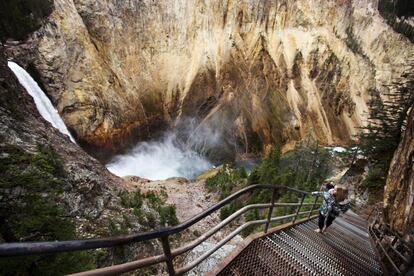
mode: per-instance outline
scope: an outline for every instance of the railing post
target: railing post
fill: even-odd
[[[286,216],[288,212],[288,206],[283,206],[283,216]],[[289,221],[287,219],[284,219],[280,222],[283,224],[286,222],[284,221]]]
[[[273,191],[271,203],[271,205],[269,209],[267,220],[264,231],[264,233],[267,233],[269,227],[272,214],[275,201],[276,197],[276,188],[274,188]]]
[[[161,238],[164,254],[166,258],[166,262],[169,275],[172,276],[176,275],[175,273],[171,251],[168,239],[168,235],[164,236],[161,237]]]
[[[292,224],[294,224],[297,218],[299,212],[301,208],[305,198],[306,194],[303,194],[301,200],[300,204],[297,209],[296,212],[296,213],[292,220]]]
[[[318,198],[316,195],[315,200],[310,211],[308,215],[308,218],[310,218],[310,216],[311,216],[314,209],[316,205]]]

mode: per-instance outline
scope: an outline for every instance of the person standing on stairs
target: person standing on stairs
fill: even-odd
[[[333,188],[323,192],[312,192],[312,195],[324,197],[324,200],[320,208],[318,223],[319,228],[314,231],[319,232],[317,233],[322,233],[331,225],[334,220],[341,212],[345,213],[350,207],[350,203],[347,199],[348,191],[346,187],[339,185],[337,185]]]

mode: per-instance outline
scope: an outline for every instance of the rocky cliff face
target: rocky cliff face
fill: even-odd
[[[387,85],[399,79],[407,64],[413,63],[414,47],[407,39],[390,28],[378,13],[375,1],[327,1],[323,0],[275,1],[230,0],[222,1],[183,0],[165,1],[129,1],[55,0],[55,9],[48,21],[26,44],[10,50],[15,57],[38,72],[40,80],[55,103],[69,128],[75,133],[81,143],[91,150],[98,149],[100,153],[112,154],[136,140],[148,138],[155,130],[174,125],[182,129],[187,128],[189,117],[193,123],[189,140],[193,146],[213,151],[227,157],[239,153],[265,150],[267,145],[279,142],[287,147],[311,131],[325,144],[347,142],[366,116],[370,93],[387,93]]]
[[[108,172],[98,161],[85,153],[79,146],[74,144],[65,136],[43,119],[38,112],[32,99],[18,82],[14,75],[7,66],[7,61],[4,56],[3,50],[0,46],[0,97],[1,101],[0,108],[0,137],[1,155],[4,159],[7,155],[3,147],[8,146],[16,146],[29,153],[35,153],[38,145],[46,146],[51,145],[58,155],[62,157],[65,173],[65,180],[64,191],[61,196],[60,204],[68,212],[68,216],[79,219],[79,228],[86,227],[90,230],[82,229],[79,233],[80,237],[84,234],[91,233],[101,226],[107,224],[108,215],[115,210],[119,200],[117,192],[123,189],[121,180]],[[6,184],[2,182],[1,189],[5,189]]]
[[[408,118],[408,125],[403,138],[397,150],[394,155],[390,168],[384,192],[384,204],[385,218],[390,224],[392,228],[400,232],[413,235],[412,234],[414,227],[414,109],[412,109]]]

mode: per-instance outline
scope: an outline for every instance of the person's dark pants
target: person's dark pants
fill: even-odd
[[[323,216],[320,212],[319,214],[318,225],[320,230],[322,230],[324,226],[325,222],[325,216]],[[331,216],[328,216],[327,220],[326,218],[326,228],[327,228],[331,225],[335,218],[336,217]]]

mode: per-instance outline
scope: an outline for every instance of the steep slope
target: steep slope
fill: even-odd
[[[93,220],[100,218],[107,213],[118,199],[116,193],[122,189],[122,181],[110,173],[95,159],[86,154],[79,146],[72,143],[67,136],[62,134],[42,118],[35,107],[33,100],[19,83],[12,72],[7,66],[7,61],[4,55],[4,49],[0,47],[0,63],[1,79],[0,94],[1,98],[0,113],[0,144],[2,148],[2,157],[6,157],[3,147],[11,145],[18,147],[29,153],[35,153],[38,146],[52,146],[58,155],[62,157],[66,174],[66,179],[62,201],[63,204],[73,218],[77,216],[84,218],[89,216]]]
[[[129,1],[55,0],[55,9],[46,25],[31,38],[27,44],[10,50],[21,62],[36,68],[40,79],[57,106],[66,123],[86,148],[103,158],[126,147],[133,141],[147,138],[156,131],[172,125],[185,130],[190,118],[194,125],[188,136],[193,146],[216,154],[218,159],[232,157],[236,153],[265,151],[268,145],[277,142],[287,145],[312,131],[325,144],[348,142],[366,116],[370,93],[385,93],[389,84],[398,79],[414,55],[414,46],[403,36],[394,32],[377,12],[376,1],[320,1],[274,1],[230,0],[224,1],[177,0],[161,1]]]

